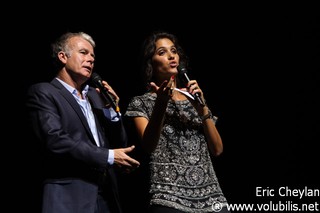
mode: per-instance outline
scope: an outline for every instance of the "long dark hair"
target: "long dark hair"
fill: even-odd
[[[144,41],[142,45],[142,55],[141,66],[144,78],[145,85],[148,85],[148,83],[155,80],[154,77],[154,72],[152,64],[152,58],[155,53],[156,49],[156,42],[160,39],[166,38],[171,40],[175,46],[177,50],[178,54],[180,58],[180,63],[184,63],[184,64],[187,68],[188,64],[188,58],[185,53],[180,44],[176,36],[170,33],[163,31],[153,31]],[[177,81],[177,86],[180,87],[180,82],[178,78]]]

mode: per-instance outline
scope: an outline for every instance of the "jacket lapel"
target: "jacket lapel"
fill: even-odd
[[[51,82],[52,85],[59,89],[59,91],[61,94],[74,110],[75,112],[78,116],[82,124],[85,128],[93,142],[95,145],[95,141],[90,129],[87,121],[79,105],[73,96],[58,80],[54,79]]]

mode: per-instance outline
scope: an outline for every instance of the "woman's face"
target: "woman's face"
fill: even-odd
[[[179,64],[179,56],[176,48],[174,44],[170,39],[166,38],[163,38],[156,41],[156,49],[154,54],[152,58],[152,63],[154,71],[154,75],[155,74],[157,79],[167,79],[171,77],[172,75],[176,75],[178,72],[177,67]]]

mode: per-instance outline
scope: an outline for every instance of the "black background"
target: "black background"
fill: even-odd
[[[208,6],[190,7],[186,10],[179,7],[173,7],[170,2],[161,2],[149,8],[143,9],[146,5],[137,4],[117,6],[102,6],[88,2],[78,7],[66,8],[59,2],[47,6],[37,5],[19,5],[20,8],[38,6],[42,9],[26,10],[19,14],[13,6],[12,13],[4,19],[11,22],[3,25],[3,51],[10,57],[2,63],[8,64],[10,68],[4,71],[8,76],[7,81],[11,86],[2,87],[11,98],[4,101],[14,99],[13,104],[4,104],[12,110],[9,134],[14,139],[9,142],[12,146],[15,160],[6,176],[14,182],[13,194],[8,197],[17,203],[23,201],[23,207],[32,211],[38,208],[36,201],[38,190],[36,180],[41,172],[32,169],[36,160],[32,159],[35,150],[29,146],[27,127],[29,122],[21,122],[23,102],[21,96],[31,83],[51,80],[52,76],[49,53],[50,44],[56,37],[67,31],[83,31],[93,36],[97,45],[95,71],[111,84],[121,98],[121,111],[125,111],[126,106],[132,96],[140,94],[145,90],[140,75],[139,58],[140,46],[144,38],[153,30],[162,29],[176,34],[190,59],[192,69],[189,75],[198,81],[212,110],[219,118],[217,125],[224,143],[224,153],[214,160],[217,175],[225,195],[230,203],[260,203],[271,200],[278,201],[280,197],[256,197],[256,187],[271,188],[277,189],[283,185],[293,189],[307,187],[313,189],[320,188],[317,162],[319,162],[318,146],[319,138],[319,76],[320,20],[318,15],[304,10],[294,10],[285,6],[280,9],[276,6],[256,5]],[[140,202],[145,200],[146,176],[143,169],[133,174],[119,177],[125,209],[129,212],[139,209]],[[286,200],[301,201],[293,196]]]

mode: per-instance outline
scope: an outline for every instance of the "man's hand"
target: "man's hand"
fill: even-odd
[[[126,148],[114,149],[114,162],[119,168],[123,169],[128,173],[134,170],[140,166],[140,163],[136,160],[130,157],[130,156],[126,154],[129,153],[136,147],[133,145],[131,146]]]

